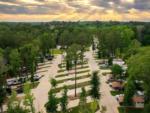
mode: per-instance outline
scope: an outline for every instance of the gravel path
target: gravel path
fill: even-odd
[[[33,89],[32,92],[35,98],[34,103],[36,111],[36,113],[39,111],[42,111],[42,113],[46,113],[45,107],[44,106],[48,100],[48,93],[51,87],[50,82],[49,83],[50,78],[57,74],[58,69],[58,65],[61,61],[61,57],[60,55],[56,57],[52,62],[53,63],[48,65],[52,65],[50,66],[52,67],[46,68],[47,70],[44,75],[40,80],[40,82],[38,86],[36,87],[38,88]]]
[[[110,92],[111,88],[107,85],[109,84],[106,84],[107,77],[105,76],[101,76],[101,92],[100,90],[101,94],[100,105],[106,106],[107,111],[105,112],[108,113],[119,113],[117,108],[118,108],[119,105],[116,99],[112,96],[111,96]],[[88,58],[89,64],[92,71],[99,70],[100,72],[100,76],[102,71],[99,69],[99,68],[95,60],[94,59],[92,50],[90,50],[90,51],[86,53],[86,58]],[[97,112],[97,113],[101,113],[99,112],[101,111]]]

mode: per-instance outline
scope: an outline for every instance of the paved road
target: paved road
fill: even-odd
[[[112,96],[111,97],[110,90],[111,90],[109,86],[108,85],[107,83],[106,85],[106,80],[107,80],[106,76],[101,76],[101,88],[99,89],[101,89],[100,93],[101,91],[101,96],[100,105],[106,106],[107,111],[105,112],[108,113],[119,113],[117,109],[117,108],[119,105],[115,98]],[[94,59],[93,55],[92,55],[93,53],[91,49],[90,51],[85,54],[86,56],[87,59],[88,57],[89,64],[92,71],[99,70],[99,68],[95,60]]]
[[[33,89],[32,92],[35,98],[34,103],[36,111],[36,113],[39,111],[43,112],[41,113],[46,113],[45,107],[44,106],[45,104],[48,100],[48,93],[51,87],[50,82],[49,82],[51,77],[52,77],[57,74],[58,69],[58,65],[61,61],[61,57],[60,55],[56,57],[57,58],[53,60],[51,65],[51,67],[49,67],[47,73],[46,71],[44,75],[40,80],[40,82],[37,88]]]

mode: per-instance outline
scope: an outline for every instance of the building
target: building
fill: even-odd
[[[115,81],[111,83],[110,86],[115,90],[121,90],[125,87],[124,86],[123,82],[119,81]]]
[[[144,108],[144,96],[134,95],[132,99],[133,103],[136,108]]]

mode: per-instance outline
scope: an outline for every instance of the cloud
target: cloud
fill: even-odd
[[[51,20],[101,20],[121,20],[125,19],[128,20],[132,19],[139,20],[150,20],[150,17],[141,17],[140,18],[141,14],[148,16],[149,16],[150,12],[150,0],[0,0],[0,15],[2,15],[5,17],[0,17],[0,21],[7,17],[10,16],[12,17],[12,20],[18,18],[14,18],[16,15],[21,17],[25,19],[34,18],[41,20],[42,18],[46,20],[49,18]],[[135,10],[134,14],[133,10]]]

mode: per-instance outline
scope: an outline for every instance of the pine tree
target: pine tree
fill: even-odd
[[[65,112],[67,111],[67,107],[68,101],[67,92],[68,90],[66,86],[64,86],[62,97],[60,100],[60,103],[62,112],[66,113]]]
[[[92,97],[95,99],[99,99],[100,97],[99,88],[100,90],[99,85],[100,87],[100,83],[98,75],[98,71],[94,71],[92,75],[91,85],[92,87],[91,88],[91,92],[90,92]]]

